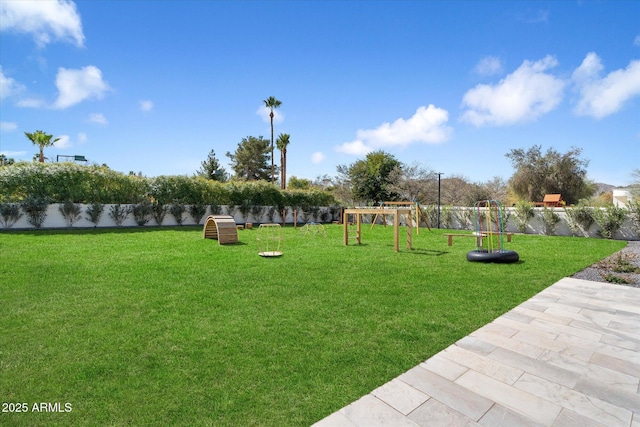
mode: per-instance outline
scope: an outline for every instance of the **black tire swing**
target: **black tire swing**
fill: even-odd
[[[476,249],[467,253],[467,260],[471,262],[496,263],[513,263],[519,261],[519,256],[517,252],[504,249],[503,245],[504,241],[504,222],[502,216],[502,211],[500,202],[493,200],[478,201],[475,205],[475,217],[476,233],[479,237],[478,240],[478,245]]]

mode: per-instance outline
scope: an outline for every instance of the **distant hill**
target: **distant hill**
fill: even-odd
[[[619,187],[613,185],[602,183],[596,183],[597,187],[597,190],[595,194],[596,196],[603,193],[612,193],[613,188],[617,188]]]

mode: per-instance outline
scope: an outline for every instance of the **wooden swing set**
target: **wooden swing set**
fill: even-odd
[[[418,202],[381,202],[379,210],[376,214],[372,222],[371,228],[373,229],[380,215],[382,215],[382,221],[384,226],[386,227],[386,211],[385,206],[409,207],[412,210],[411,217],[416,225],[416,234],[419,234],[419,232],[421,221],[425,224],[429,231],[431,231],[427,218],[426,214],[420,206]]]
[[[386,227],[386,216],[389,215],[393,216],[394,236],[394,251],[399,252],[399,234],[400,216],[404,214],[407,218],[407,249],[412,250],[412,234],[413,224],[416,224],[416,234],[418,234],[421,221],[430,229],[425,212],[422,209],[417,202],[382,202],[380,206],[375,208],[364,207],[360,208],[345,209],[343,213],[343,222],[344,244],[348,245],[350,234],[349,224],[353,222],[349,222],[349,215],[355,215],[355,233],[351,233],[351,237],[355,238],[359,245],[362,241],[362,235],[361,231],[363,214],[375,215],[371,227],[372,229],[380,215],[382,215],[382,222]]]

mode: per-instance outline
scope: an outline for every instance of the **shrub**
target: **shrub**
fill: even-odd
[[[73,202],[69,200],[59,205],[59,210],[65,219],[66,223],[67,223],[68,227],[72,227],[75,222],[81,219],[82,209],[80,205]]]
[[[459,224],[461,229],[467,229],[465,230],[471,229],[472,225],[472,217],[473,211],[472,209],[460,208],[459,207],[454,210],[454,214]]]
[[[320,220],[322,223],[326,223],[330,221],[330,210],[326,209],[323,209],[320,213]]]
[[[632,226],[638,237],[640,237],[640,201],[631,201],[628,206],[628,213],[632,223]]]
[[[529,220],[535,216],[535,212],[532,204],[526,201],[520,200],[515,204],[514,221],[516,226],[519,232],[525,233],[528,225]]]
[[[183,215],[186,210],[185,206],[183,204],[177,203],[173,203],[172,205],[171,203],[169,210],[170,214],[174,217],[178,225],[182,225],[184,221],[184,219]]]
[[[554,235],[555,231],[558,224],[561,220],[560,216],[555,212],[554,208],[550,208],[544,207],[541,215],[544,226],[544,233],[547,235]]]
[[[23,215],[20,211],[20,207],[17,203],[1,202],[0,205],[0,223],[2,223],[5,228],[9,228],[13,226]]]
[[[154,219],[158,225],[162,225],[162,223],[166,214],[167,210],[167,205],[162,204],[157,202],[153,202],[151,206],[152,214],[152,215]]]
[[[104,204],[97,202],[93,202],[87,207],[85,211],[87,215],[86,219],[94,223],[94,227],[96,227],[101,217],[104,210]]]
[[[428,206],[423,206],[423,211],[430,225],[430,226],[435,227],[437,226],[437,217],[438,209],[437,205],[426,205]]]
[[[581,234],[588,237],[588,232],[594,221],[594,217],[593,215],[594,209],[581,200],[578,204],[570,208],[565,207],[564,210],[565,211],[567,224],[570,230],[575,234]]]
[[[144,200],[137,204],[132,206],[132,211],[134,218],[136,222],[139,226],[143,226],[149,222],[153,213],[153,207],[150,201]]]
[[[193,204],[189,206],[189,212],[194,221],[199,225],[200,221],[206,213],[207,207],[205,204]]]
[[[113,219],[117,226],[121,226],[122,224],[128,217],[131,212],[131,206],[123,206],[120,204],[113,204],[110,208],[109,216]]]
[[[441,213],[440,217],[443,228],[449,229],[453,227],[454,214],[453,207],[449,205],[444,205],[446,206],[441,206]]]
[[[28,222],[35,227],[40,228],[44,222],[46,218],[47,214],[47,209],[49,205],[49,201],[45,197],[37,196],[30,196],[26,198],[21,202],[22,210],[26,213],[28,218]]]
[[[255,205],[251,207],[251,214],[256,222],[260,222],[266,210],[266,207],[258,205]]]
[[[52,203],[63,203],[68,200],[77,203],[130,204],[146,198],[163,205],[176,202],[187,205],[196,204],[240,205],[243,200],[248,200],[252,206],[279,206],[287,196],[288,190],[281,190],[272,184],[264,181],[222,183],[198,177],[176,176],[162,176],[151,178],[133,175],[126,175],[103,166],[91,165],[81,165],[70,162],[51,163],[18,162],[11,165],[0,168],[0,201],[14,200],[19,202],[29,196],[46,198]],[[296,206],[326,206],[337,203],[332,195],[313,188],[312,190],[291,190],[300,195]]]
[[[507,231],[507,226],[511,215],[511,211],[507,209],[504,205],[500,204],[499,205],[499,221],[500,229],[503,231]]]
[[[602,209],[601,209],[594,210],[594,220],[601,228],[598,233],[603,237],[611,240],[617,231],[618,232],[622,226],[626,218],[626,209],[610,205]]]
[[[277,212],[277,208],[274,206],[270,206],[267,210],[266,214],[268,219],[269,223],[274,223],[275,213]]]
[[[216,203],[212,203],[211,205],[210,203],[210,211],[212,215],[219,215],[222,211],[222,207],[221,205]]]
[[[242,200],[238,207],[238,208],[242,215],[244,220],[246,221],[248,217],[248,213],[249,213],[251,209],[251,205],[249,200]]]

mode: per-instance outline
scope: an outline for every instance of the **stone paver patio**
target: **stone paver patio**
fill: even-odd
[[[417,366],[315,424],[316,427],[435,426],[563,426],[640,427],[640,288],[569,278],[565,278]]]

